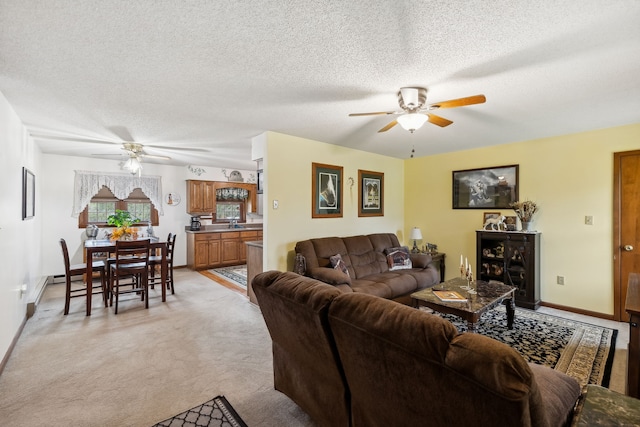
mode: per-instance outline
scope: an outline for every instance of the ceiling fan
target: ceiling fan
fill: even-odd
[[[146,157],[151,158],[169,160],[172,158],[168,156],[154,155],[146,153],[142,144],[131,142],[123,142],[121,149],[126,152],[123,154],[92,154],[95,156],[119,156],[126,155],[129,157],[122,166],[123,169],[127,170],[133,174],[137,174],[140,176],[142,168],[142,158]]]
[[[454,108],[469,105],[484,103],[486,99],[484,95],[478,95],[456,99],[425,105],[427,97],[427,89],[419,87],[402,87],[398,93],[398,101],[401,111],[358,113],[353,113],[348,116],[389,115],[399,115],[399,117],[380,129],[378,132],[385,132],[399,124],[406,130],[412,133],[419,128],[427,121],[441,127],[446,127],[454,122],[431,113],[431,111],[447,108]]]

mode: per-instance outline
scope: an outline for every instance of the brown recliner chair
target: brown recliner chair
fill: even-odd
[[[341,292],[333,286],[289,272],[270,271],[258,275],[251,282],[272,340],[272,344],[275,388],[288,396],[306,412],[321,426],[336,427],[350,425],[350,395],[344,377],[328,322],[327,315],[329,305]]]
[[[545,366],[529,364],[511,347],[482,335],[467,333],[459,334],[451,323],[437,316],[384,299],[360,293],[342,294],[330,304],[329,321],[351,394],[352,426],[367,427],[397,425],[460,426],[464,425],[487,426],[541,427],[566,425],[570,420],[574,406],[580,394],[580,386],[575,379]]]

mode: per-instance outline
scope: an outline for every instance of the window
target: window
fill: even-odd
[[[244,209],[244,202],[222,202],[218,201],[216,204],[216,221],[222,221],[220,222],[228,221],[234,219],[240,222],[245,222]]]
[[[107,224],[107,218],[114,213],[116,209],[127,210],[134,216],[141,220],[138,226],[146,225],[149,221],[156,227],[159,223],[157,211],[149,199],[139,188],[134,189],[127,199],[123,200],[117,199],[109,189],[103,186],[99,192],[93,197],[88,205],[79,217],[79,228],[85,228],[90,224],[94,224],[100,227],[109,227]]]

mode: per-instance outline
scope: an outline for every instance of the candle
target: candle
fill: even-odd
[[[468,258],[465,257],[465,268],[468,269],[468,264],[469,266],[468,262]]]
[[[464,265],[463,264],[463,256],[461,253],[460,258],[460,266]]]

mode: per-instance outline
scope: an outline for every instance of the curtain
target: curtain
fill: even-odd
[[[74,199],[72,213],[72,217],[78,217],[88,204],[93,196],[104,186],[108,187],[118,199],[126,199],[135,188],[140,188],[151,201],[160,215],[163,215],[162,202],[162,189],[160,176],[145,176],[139,177],[126,173],[104,173],[88,171],[81,171],[75,170],[74,195]]]

